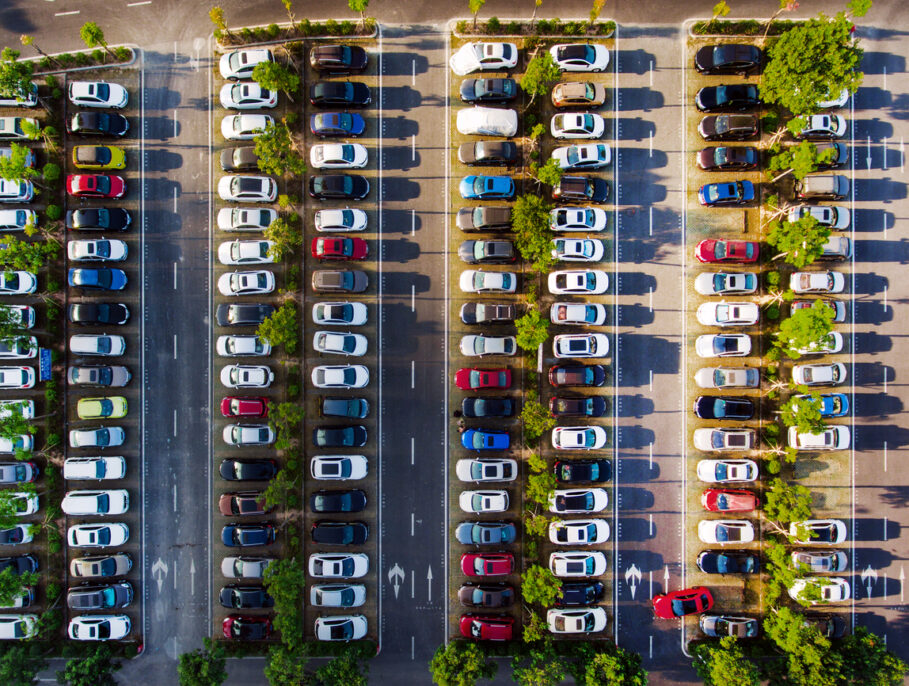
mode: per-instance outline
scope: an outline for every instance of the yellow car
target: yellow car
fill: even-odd
[[[126,416],[128,409],[127,400],[122,396],[111,396],[109,397],[85,398],[80,399],[77,404],[77,414],[80,419],[121,418]]]
[[[73,164],[80,169],[93,169],[97,170],[122,169],[126,168],[126,158],[124,150],[117,146],[105,146],[83,145],[73,148]]]

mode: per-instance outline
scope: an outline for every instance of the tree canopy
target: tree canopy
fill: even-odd
[[[0,656],[0,682],[6,686],[32,686],[38,683],[36,675],[48,665],[41,657],[32,657],[28,645],[7,645]]]
[[[829,226],[821,225],[812,215],[804,215],[794,222],[783,220],[771,220],[767,225],[767,242],[785,256],[785,261],[799,270],[813,263],[823,252],[823,248],[831,233]]]
[[[522,595],[525,602],[531,604],[536,604],[546,607],[552,607],[557,599],[562,595],[562,582],[548,568],[532,563],[522,575]]]
[[[524,259],[533,263],[533,269],[539,272],[547,272],[556,261],[552,254],[552,243],[553,233],[550,227],[549,216],[552,207],[541,196],[528,194],[519,196],[514,203],[512,210],[513,229],[515,233],[515,244]]]
[[[266,318],[258,327],[256,332],[259,337],[273,346],[283,345],[287,354],[294,354],[299,344],[299,327],[297,306],[292,302],[286,302],[270,316]]]
[[[548,50],[542,49],[528,63],[524,73],[520,80],[519,84],[522,89],[530,98],[528,105],[538,96],[548,95],[551,86],[560,79],[561,73],[552,56]]]
[[[0,53],[0,94],[8,97],[24,95],[30,91],[34,67],[32,63],[27,61],[19,61],[20,51],[4,47]]]
[[[793,359],[798,359],[802,356],[799,350],[818,348],[827,343],[829,335],[833,329],[833,323],[834,311],[819,300],[815,300],[811,307],[798,309],[792,315],[781,322],[777,336],[777,344],[787,356]]]
[[[435,653],[430,663],[429,668],[434,683],[440,686],[474,686],[479,678],[491,679],[495,676],[498,666],[495,662],[489,661],[482,647],[478,643],[457,640],[451,642],[446,646],[440,646]]]
[[[819,433],[827,426],[821,414],[821,398],[817,392],[813,392],[805,397],[791,396],[780,408],[782,421],[787,427],[795,425],[800,433]]]
[[[516,343],[522,349],[529,352],[536,352],[540,345],[546,342],[548,335],[549,320],[543,316],[535,305],[531,305],[527,309],[526,313],[515,321],[515,325],[517,330]]]
[[[217,686],[225,681],[228,675],[225,666],[226,662],[224,648],[219,643],[215,643],[208,637],[203,637],[203,648],[179,655],[178,672],[180,686]]]
[[[298,75],[280,63],[272,61],[266,61],[256,65],[252,73],[252,80],[259,84],[262,88],[273,91],[283,91],[292,102],[293,94],[299,92],[300,80]]]
[[[301,176],[307,171],[306,163],[297,146],[286,120],[286,118],[266,126],[265,130],[254,138],[254,151],[258,158],[257,165],[260,170],[268,174],[279,176],[290,174]]]
[[[758,686],[761,682],[758,669],[744,654],[737,638],[732,636],[727,636],[720,639],[719,643],[701,643],[694,648],[695,659],[694,664],[696,670],[706,686],[727,686],[733,684],[737,686]]]
[[[69,658],[63,670],[57,672],[58,683],[70,686],[118,686],[113,673],[122,667],[120,661],[112,659],[112,653],[109,647],[104,643],[82,648],[78,657]]]
[[[612,652],[596,652],[585,666],[583,686],[602,686],[606,684],[610,686],[647,686],[648,680],[647,672],[641,665],[642,659],[640,655],[617,646]]]

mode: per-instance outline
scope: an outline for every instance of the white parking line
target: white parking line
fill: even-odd
[[[415,60],[416,59],[412,60],[412,85],[415,85]]]
[[[177,291],[177,264],[175,261],[173,264],[173,289]]]
[[[887,309],[888,302],[887,301],[887,294],[888,290],[887,285],[886,283],[883,288],[883,308],[885,312]]]
[[[653,537],[653,516],[651,512],[648,516],[649,520],[649,536]]]
[[[415,236],[415,210],[412,209],[412,213],[411,232],[411,236]]]
[[[142,1],[130,3],[126,3],[128,7],[134,7],[139,6],[148,5],[152,4],[152,0],[142,0]]]
[[[883,540],[886,541],[888,540],[887,534],[888,522],[888,518],[885,516],[883,519]]]
[[[652,285],[649,289],[649,312],[652,313],[653,311],[653,289]]]
[[[883,75],[882,73],[883,81],[883,89],[886,93],[887,91],[887,72],[886,67],[883,67]]]
[[[173,334],[173,359],[176,360],[177,358],[177,334]]]
[[[173,511],[176,512],[177,510],[177,488],[176,484],[177,483],[173,484]]]
[[[412,161],[415,161],[416,153],[416,151],[415,134],[412,134]]]
[[[648,572],[649,580],[649,598],[652,599],[653,597],[653,574],[652,570]]]
[[[178,135],[178,114],[176,109],[173,110],[174,133],[174,135],[175,139]]]
[[[411,311],[414,312],[415,310],[415,285],[412,284],[411,289]]]
[[[649,211],[649,236],[653,236],[653,207],[652,205],[648,207]]]
[[[887,471],[887,464],[888,450],[887,441],[884,441],[883,446],[883,468],[886,473]]]
[[[649,445],[649,469],[653,470],[653,443],[652,441]]]
[[[413,436],[412,436],[410,440],[411,450],[411,465],[414,465],[415,451],[415,440]]]
[[[653,635],[650,635],[649,640],[649,658],[652,659],[653,657]]]
[[[175,408],[173,411],[173,436],[176,437],[177,435],[177,411]]]
[[[653,390],[653,372],[651,369],[649,372],[649,391],[652,392]]]
[[[649,142],[649,157],[653,158],[653,135],[652,134],[648,140]]]
[[[412,538],[414,536],[415,524],[415,516],[413,512],[411,514],[411,534]]]
[[[886,365],[883,369],[884,377],[884,384],[883,382],[884,390],[884,391],[885,396],[888,392],[888,379],[889,375]],[[885,308],[886,310],[886,305]]]
[[[883,147],[883,162],[882,166],[883,170],[888,170],[887,163],[887,137],[883,137],[882,141]]]
[[[80,10],[76,10],[72,11],[68,11],[55,13],[55,16],[59,16],[58,17],[62,16],[75,15],[80,13]]]
[[[653,85],[654,67],[654,63],[652,59],[650,61],[649,80],[649,84],[651,88]]]
[[[177,212],[177,189],[178,188],[174,187],[173,192],[173,210],[176,215]]]
[[[415,388],[415,362],[413,359],[411,362],[411,389]]]
[[[177,573],[177,560],[175,559],[173,563],[173,569],[174,573],[173,578],[173,584],[175,590],[177,587],[178,574]]]

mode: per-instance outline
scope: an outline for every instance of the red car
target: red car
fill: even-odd
[[[670,619],[693,614],[698,614],[710,610],[713,606],[715,600],[707,587],[696,587],[694,588],[677,590],[669,593],[656,595],[652,601],[655,613],[658,618]]]
[[[268,617],[256,616],[230,615],[223,620],[222,627],[223,636],[227,639],[244,640],[263,640],[268,639],[272,632],[272,625],[271,621]]]
[[[463,637],[478,640],[491,640],[498,641],[511,640],[513,636],[513,630],[514,618],[504,615],[490,615],[466,614],[461,616],[459,623],[460,631]]]
[[[262,515],[274,509],[267,506],[262,492],[256,491],[245,491],[243,492],[233,492],[222,494],[219,499],[219,510],[222,515],[229,516]]]
[[[711,263],[748,263],[757,262],[759,255],[759,243],[751,241],[706,239],[698,243],[695,250],[695,256],[700,262]]]
[[[312,240],[311,249],[312,256],[320,260],[364,260],[368,254],[368,244],[363,238],[334,237],[317,237]]]
[[[461,570],[465,575],[473,577],[502,576],[512,573],[514,569],[514,556],[510,553],[466,553],[461,556]]]
[[[110,198],[120,198],[126,193],[126,183],[124,179],[117,175],[87,174],[73,174],[67,176],[66,184],[68,193],[72,196],[77,197]]]
[[[465,390],[488,389],[508,389],[511,385],[511,370],[507,368],[463,368],[456,371],[455,382],[458,389]]]
[[[264,418],[268,416],[269,406],[268,399],[264,397],[249,397],[227,396],[221,400],[221,412],[223,417],[251,417]]]
[[[710,512],[747,512],[756,509],[760,502],[753,492],[742,489],[718,489],[712,488],[704,491],[701,500],[703,507]]]

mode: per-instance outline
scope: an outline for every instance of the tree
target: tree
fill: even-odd
[[[542,4],[543,0],[534,0],[534,7],[530,23],[530,33],[533,33],[534,24],[537,10]]]
[[[19,62],[20,52],[5,46],[0,53],[0,94],[9,97],[27,94],[31,88],[34,65],[30,62]]]
[[[292,0],[281,0],[282,5],[283,5],[288,16],[291,27],[295,24],[295,15],[292,9]]]
[[[864,75],[857,71],[863,52],[852,40],[852,22],[841,11],[832,19],[822,14],[792,27],[778,38],[768,49],[769,61],[764,70],[760,91],[763,102],[781,105],[797,116],[816,113],[819,109],[817,102],[836,97],[844,88],[850,93],[856,93]]]
[[[533,263],[533,269],[540,272],[547,272],[556,259],[552,256],[552,246],[551,242],[554,235],[550,227],[549,216],[552,207],[541,196],[527,194],[517,198],[512,208],[512,220],[516,246],[523,258]]]
[[[4,242],[0,246],[0,269],[24,270],[35,273],[47,264],[48,260],[56,257],[60,247],[58,243],[41,241],[31,242],[26,242],[11,236],[4,238]]]
[[[29,148],[14,142],[10,143],[11,152],[9,156],[0,157],[0,175],[3,179],[12,181],[31,178],[37,176],[38,172],[32,167],[28,166],[27,162],[32,154]]]
[[[530,96],[530,100],[525,108],[530,107],[536,97],[548,94],[552,85],[560,79],[561,73],[552,56],[548,50],[543,50],[538,52],[529,62],[519,84],[526,94]]]
[[[365,27],[365,12],[369,4],[369,0],[348,0],[348,5],[351,11],[358,12],[360,15],[360,19],[361,27]]]
[[[285,509],[290,495],[294,494],[298,487],[298,481],[289,470],[282,468],[269,480],[268,485],[263,493],[263,499],[267,507],[280,506]]]
[[[855,626],[853,633],[842,640],[837,648],[843,659],[843,676],[846,684],[858,686],[896,686],[903,683],[905,677],[909,671],[909,666],[898,657],[888,650],[885,643],[863,626]]]
[[[295,352],[299,344],[299,338],[300,332],[299,327],[297,305],[292,302],[286,302],[277,309],[258,326],[256,333],[262,340],[273,346],[284,345],[285,351],[289,356]]]
[[[270,408],[269,415],[269,424],[276,434],[276,440],[275,447],[279,450],[283,450],[292,446],[297,439],[305,412],[302,406],[292,402],[284,402]]]
[[[847,4],[847,8],[850,14],[855,18],[859,18],[864,17],[867,12],[872,8],[872,0],[850,0]]]
[[[299,686],[310,683],[306,668],[307,661],[300,647],[292,648],[285,645],[271,645],[268,654],[264,674],[270,686]]]
[[[295,101],[291,94],[299,92],[300,78],[289,69],[277,62],[269,61],[257,64],[252,73],[252,80],[259,84],[262,88],[274,91],[282,91],[290,100]]]
[[[476,643],[457,640],[438,648],[432,658],[429,667],[433,682],[439,686],[474,686],[478,679],[492,679],[496,674],[498,666],[495,662],[489,661],[483,649]]]
[[[547,535],[549,525],[552,520],[541,514],[526,513],[523,519],[524,528],[527,535],[541,538]]]
[[[593,4],[589,13],[589,26],[595,24],[599,17],[606,3],[606,0],[593,0]]]
[[[524,495],[526,499],[544,506],[548,506],[549,498],[558,484],[555,475],[549,470],[532,474],[527,477],[527,482]]]
[[[552,607],[562,593],[562,581],[547,568],[540,565],[532,564],[522,575],[522,584],[521,589],[523,598],[526,603],[539,605],[543,607]]]
[[[830,147],[818,154],[817,146],[812,142],[805,140],[794,146],[790,146],[772,156],[769,161],[768,166],[769,171],[781,171],[781,173],[772,179],[772,183],[791,173],[798,180],[804,179],[807,175],[816,171],[821,164],[828,164],[835,161],[837,154],[836,148]]]
[[[512,659],[513,680],[522,686],[558,686],[567,676],[566,664],[559,654],[555,651],[551,636],[545,636],[542,646],[535,646],[528,651],[529,664],[523,664],[523,655],[517,655]]]
[[[564,173],[559,163],[556,159],[550,158],[545,164],[539,165],[535,163],[531,163],[530,168],[531,173],[539,183],[551,186],[557,185],[560,181]]]
[[[783,11],[790,12],[798,8],[799,4],[796,0],[779,0],[779,6],[777,10],[766,23],[766,27],[762,39],[762,43],[765,41],[773,23]]]
[[[263,234],[263,238],[273,243],[268,250],[268,256],[275,261],[281,260],[285,255],[289,254],[302,245],[302,233],[299,223],[299,216],[294,213],[285,218],[279,217],[272,221]]]
[[[726,686],[731,683],[740,686],[758,686],[761,681],[757,666],[746,657],[736,637],[726,636],[720,640],[719,644],[713,643],[703,643],[694,647],[695,660],[694,665],[699,677],[704,681],[705,686]]]
[[[25,34],[21,34],[20,37],[20,43],[26,47],[32,47],[43,57],[57,66],[61,66],[59,61],[52,56],[46,53],[36,44],[33,36]]]
[[[712,11],[713,12],[712,17],[707,26],[708,30],[716,21],[720,17],[726,17],[730,13],[731,9],[725,1],[726,0],[722,0],[715,4]]]
[[[791,563],[791,555],[787,548],[771,536],[765,540],[765,570],[767,574],[767,582],[765,586],[764,605],[771,607],[776,606],[780,597],[784,591],[792,586],[796,580],[804,576],[803,570],[795,568]]]
[[[36,491],[34,484],[30,483],[23,483],[18,485],[17,491],[8,489],[0,490],[0,530],[14,528],[19,522],[18,507],[21,502],[21,494],[25,493],[29,495],[34,495]]]
[[[798,269],[804,268],[812,263],[823,253],[823,249],[830,235],[830,228],[821,224],[811,215],[804,215],[794,222],[777,220],[771,220],[767,225],[767,242],[784,256],[786,261]]]
[[[473,25],[472,29],[475,33],[477,29],[477,17],[478,13],[482,8],[485,4],[486,0],[468,0],[469,11],[473,14]]]
[[[598,652],[587,662],[584,672],[583,686],[601,686],[605,684],[612,686],[647,686],[648,680],[646,671],[641,666],[641,656],[635,653],[616,646],[614,650],[607,652]]]
[[[116,55],[109,48],[104,35],[103,31],[97,23],[93,22],[86,22],[80,29],[80,37],[88,48],[102,47],[112,58],[116,59]]]
[[[70,686],[116,686],[117,682],[114,678],[113,672],[119,670],[122,666],[119,660],[112,660],[112,654],[110,648],[105,644],[100,644],[82,650],[82,654],[67,661],[64,670],[57,672],[57,679],[58,683]]]
[[[800,350],[809,349],[818,349],[827,344],[829,336],[833,329],[834,310],[817,299],[811,307],[798,309],[789,317],[781,322],[777,334],[776,343],[790,359],[799,359],[801,355]]]
[[[316,672],[316,679],[325,684],[335,684],[347,686],[367,686],[368,664],[361,665],[357,659],[348,653],[330,661],[320,667]]]
[[[26,403],[25,399],[6,406],[2,415],[0,415],[0,437],[11,439],[21,435],[34,434],[36,431],[36,427],[26,419],[23,413]]]
[[[781,418],[786,427],[795,426],[800,433],[819,433],[827,427],[821,414],[821,398],[817,392],[813,392],[809,395],[800,397],[796,396],[790,397],[780,408]]]
[[[763,512],[767,520],[775,524],[776,528],[782,533],[787,534],[785,526],[794,521],[802,521],[810,518],[812,498],[810,489],[801,485],[788,483],[779,478],[775,478],[771,483],[769,488],[765,493],[765,501]]]
[[[280,631],[282,643],[292,648],[301,644],[303,640],[302,621],[303,594],[305,587],[305,577],[298,561],[292,557],[275,560],[268,565],[263,575],[263,583],[268,593],[274,600],[274,628]]]
[[[515,325],[517,330],[516,342],[519,347],[528,352],[534,352],[548,339],[548,331],[549,321],[541,315],[537,307],[534,305],[528,307],[526,313],[515,321]]]
[[[28,647],[22,645],[6,646],[0,657],[0,682],[7,686],[32,686],[38,683],[37,674],[47,667],[47,663],[39,657],[32,657]]]
[[[0,574],[0,605],[10,606],[17,596],[18,596],[28,587],[37,585],[40,579],[39,575],[34,572],[25,572],[21,574],[16,574],[15,570],[11,568],[5,568]],[[19,522],[14,521],[12,526]],[[12,528],[10,527],[4,526],[3,528]],[[3,518],[7,517],[4,513]],[[0,683],[4,683],[1,679]]]
[[[807,624],[801,614],[786,607],[773,608],[764,620],[763,624],[766,634],[787,657],[786,671],[787,683],[800,686],[835,686],[841,682],[843,670],[843,660],[841,655],[831,648],[831,642],[820,634],[816,627]]]
[[[550,413],[548,408],[534,398],[525,400],[521,413],[521,419],[523,423],[525,437],[531,440],[534,440],[553,428],[556,424],[556,420]]]
[[[233,37],[227,25],[225,17],[224,10],[219,6],[214,6],[209,11],[209,18],[215,26],[217,31],[223,32],[226,37],[231,38]]]
[[[307,171],[305,160],[298,150],[285,118],[269,126],[254,139],[254,151],[258,158],[257,164],[260,170],[268,174],[280,176],[288,173],[301,176]]]
[[[203,637],[203,648],[179,655],[178,674],[180,686],[218,686],[226,680],[228,675],[225,667],[226,663],[224,648],[220,643],[215,643],[208,637]]]
[[[524,623],[522,634],[522,638],[525,643],[533,643],[544,639],[548,634],[548,628],[544,619],[536,611],[529,611],[529,620]]]

